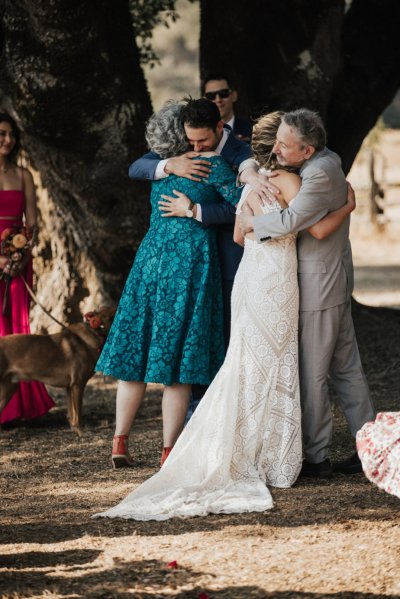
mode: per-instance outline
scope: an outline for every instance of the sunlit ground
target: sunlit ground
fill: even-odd
[[[382,204],[383,214],[379,215],[376,225],[371,223],[369,201],[370,180],[369,175],[369,157],[367,152],[361,153],[353,166],[348,178],[356,190],[357,210],[352,215],[351,238],[355,271],[355,287],[354,296],[359,302],[373,306],[400,307],[400,165],[398,159],[400,152],[400,130],[387,130],[382,135],[376,150],[376,180],[382,186],[385,196]]]

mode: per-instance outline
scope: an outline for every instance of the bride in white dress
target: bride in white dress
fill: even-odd
[[[118,505],[96,516],[129,518],[139,520],[163,520],[175,517],[203,516],[210,513],[236,513],[267,510],[273,507],[273,501],[267,485],[288,489],[296,480],[302,464],[301,421],[297,359],[298,296],[296,242],[294,234],[259,245],[250,235],[245,238],[244,254],[235,279],[232,295],[232,325],[230,343],[224,363],[160,471],[132,492]],[[272,113],[261,118],[254,128],[253,147],[256,159],[263,165],[268,165],[281,113]],[[291,200],[300,188],[300,178],[294,173],[279,171],[273,180],[287,202]],[[254,192],[245,186],[238,210],[246,200],[257,213],[283,209],[279,203],[262,208]],[[236,240],[240,237],[237,226],[235,232]]]

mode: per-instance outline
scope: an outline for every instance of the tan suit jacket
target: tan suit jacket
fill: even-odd
[[[338,155],[326,148],[316,153],[299,169],[303,184],[288,208],[278,213],[271,213],[254,218],[254,232],[259,242],[267,241],[272,238],[280,237],[293,232],[298,233],[298,270],[300,293],[300,311],[317,311],[339,305],[350,299],[353,288],[353,269],[351,249],[349,238],[349,216],[342,224],[339,229],[323,240],[317,240],[305,230],[316,223],[328,213],[344,205],[347,198],[347,186],[340,159]]]

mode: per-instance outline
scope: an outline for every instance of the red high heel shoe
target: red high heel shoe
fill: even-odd
[[[172,447],[164,447],[162,453],[160,464],[160,467],[164,464],[169,455],[172,450]]]
[[[118,468],[127,467],[133,467],[134,463],[132,457],[129,452],[127,447],[128,435],[115,435],[113,438],[112,457],[112,464],[114,469]]]

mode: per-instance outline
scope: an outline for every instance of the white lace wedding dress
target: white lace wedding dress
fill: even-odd
[[[267,485],[284,488],[291,487],[300,472],[302,456],[297,346],[298,299],[296,243],[294,234],[286,237],[260,244],[246,238],[244,254],[235,279],[232,296],[232,326],[230,343],[224,363],[177,442],[161,470],[131,493],[118,505],[96,516],[129,518],[139,520],[163,520],[175,517],[203,516],[210,513],[236,513],[268,510],[274,505]],[[248,191],[245,187],[239,207],[243,202]],[[278,210],[277,205],[264,210]]]

